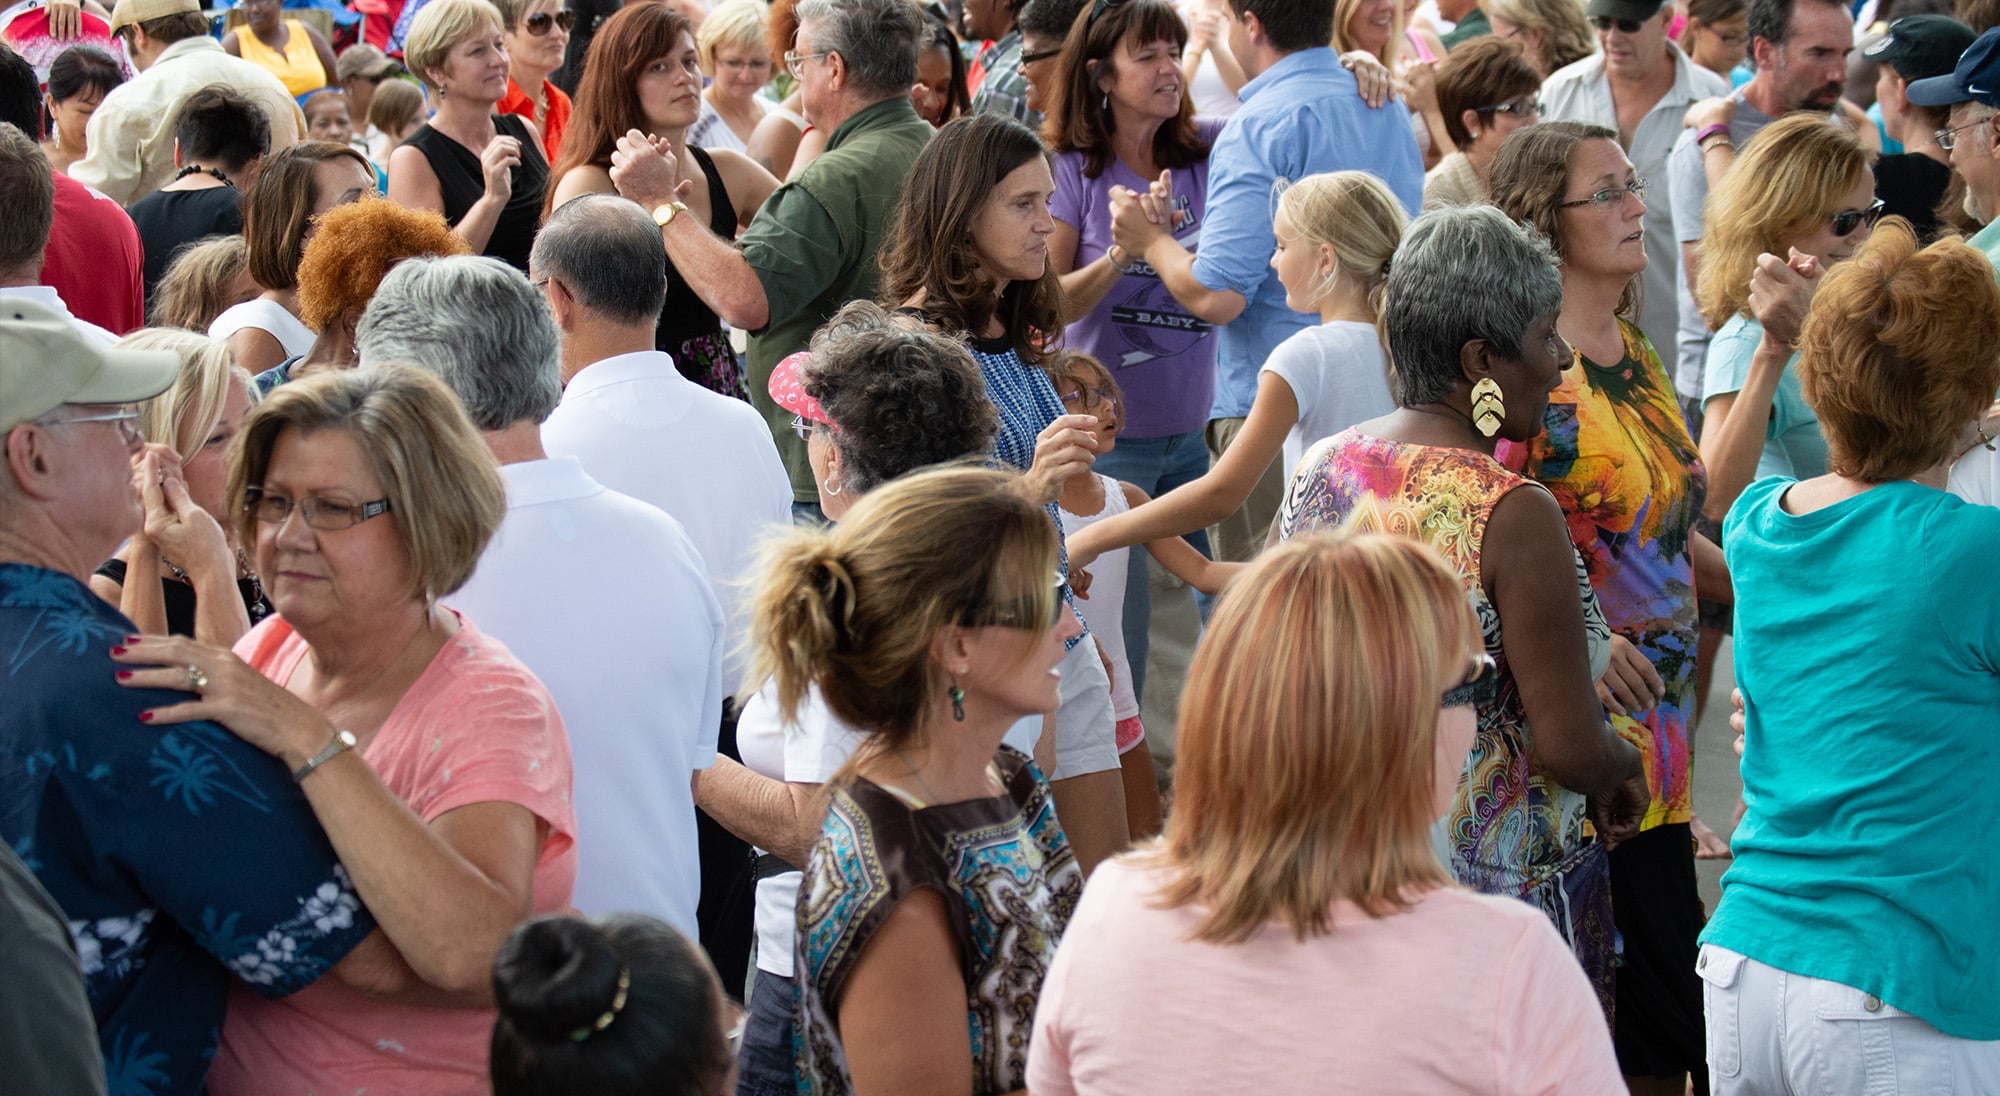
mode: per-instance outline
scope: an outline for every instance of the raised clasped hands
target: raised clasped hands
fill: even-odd
[[[1143,195],[1124,186],[1114,186],[1109,193],[1114,242],[1132,257],[1143,258],[1148,247],[1162,237],[1169,236],[1186,218],[1186,214],[1175,208],[1171,170],[1164,170]]]
[[[1750,298],[1751,311],[1766,333],[1788,345],[1795,345],[1823,271],[1823,265],[1817,257],[1803,253],[1793,247],[1785,260],[1769,253],[1759,254],[1751,277]]]
[[[188,492],[178,457],[165,445],[149,444],[133,459],[135,484],[144,509],[140,536],[164,557],[189,574],[206,573],[219,567],[222,573],[234,574],[235,564],[224,532],[214,517],[193,501]]]
[[[655,138],[634,129],[619,138],[611,157],[610,178],[620,194],[636,202],[649,211],[683,198],[693,190],[693,180],[679,181],[679,166],[669,141],[664,138]]]

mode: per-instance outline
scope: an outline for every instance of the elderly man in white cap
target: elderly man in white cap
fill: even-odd
[[[209,722],[148,729],[139,713],[186,699],[186,693],[123,688],[109,654],[132,630],[131,622],[89,591],[84,580],[140,523],[131,458],[141,450],[133,403],[165,391],[181,369],[175,353],[95,349],[80,338],[65,317],[31,300],[0,295],[0,697],[0,848],[13,850],[59,907],[81,972],[106,1074],[156,1096],[202,1092],[232,974],[266,996],[286,995],[327,974],[380,993],[397,989],[400,960],[374,926],[298,788],[280,763]],[[24,1033],[37,1049],[16,1054],[0,1042],[9,1092],[102,1092],[103,1077],[47,1079],[41,1071],[74,1043],[80,1018],[59,993],[44,997],[35,988],[54,980],[45,957],[39,979],[16,975],[23,960],[9,941],[0,973],[0,1037]],[[205,686],[206,677],[190,667],[190,685]]]
[[[269,116],[271,153],[303,140],[307,127],[300,108],[277,77],[251,61],[229,55],[210,34],[199,0],[119,0],[110,17],[110,33],[121,39],[139,75],[107,93],[87,127],[88,155],[72,166],[69,176],[127,206],[171,181],[174,173],[174,126],[182,101],[205,86],[218,85],[239,93],[259,104]]]

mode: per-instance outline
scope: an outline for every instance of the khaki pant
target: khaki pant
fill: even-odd
[[[1281,455],[1276,457],[1258,480],[1244,502],[1236,511],[1208,530],[1210,544],[1216,560],[1245,563],[1265,547],[1270,528],[1284,499],[1287,473]],[[1245,418],[1224,418],[1209,420],[1204,437],[1212,460],[1219,460],[1243,428]]]

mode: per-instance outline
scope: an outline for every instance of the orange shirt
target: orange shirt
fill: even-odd
[[[533,102],[510,77],[506,95],[495,108],[502,113],[520,116],[535,124],[542,133],[547,162],[554,164],[559,156],[562,135],[572,110],[572,101],[564,91],[545,80],[543,90],[547,106],[545,118],[536,118]]]

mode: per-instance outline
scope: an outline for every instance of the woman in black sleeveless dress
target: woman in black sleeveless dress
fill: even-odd
[[[525,271],[549,183],[548,164],[537,133],[523,119],[493,112],[506,90],[508,70],[499,14],[487,0],[432,0],[413,21],[404,59],[434,93],[438,109],[431,119],[390,155],[388,197],[407,207],[439,212],[472,249]]]
[[[680,175],[687,215],[698,217],[720,237],[731,239],[777,186],[777,179],[740,153],[687,146],[686,131],[699,118],[702,80],[691,28],[679,13],[660,5],[642,4],[625,8],[599,28],[577,89],[574,110],[557,154],[544,214],[573,197],[589,193],[617,193],[608,169],[618,138],[632,128],[668,140]],[[683,376],[715,392],[748,399],[743,370],[719,319],[669,261],[666,298],[656,330],[656,348],[671,355]]]

